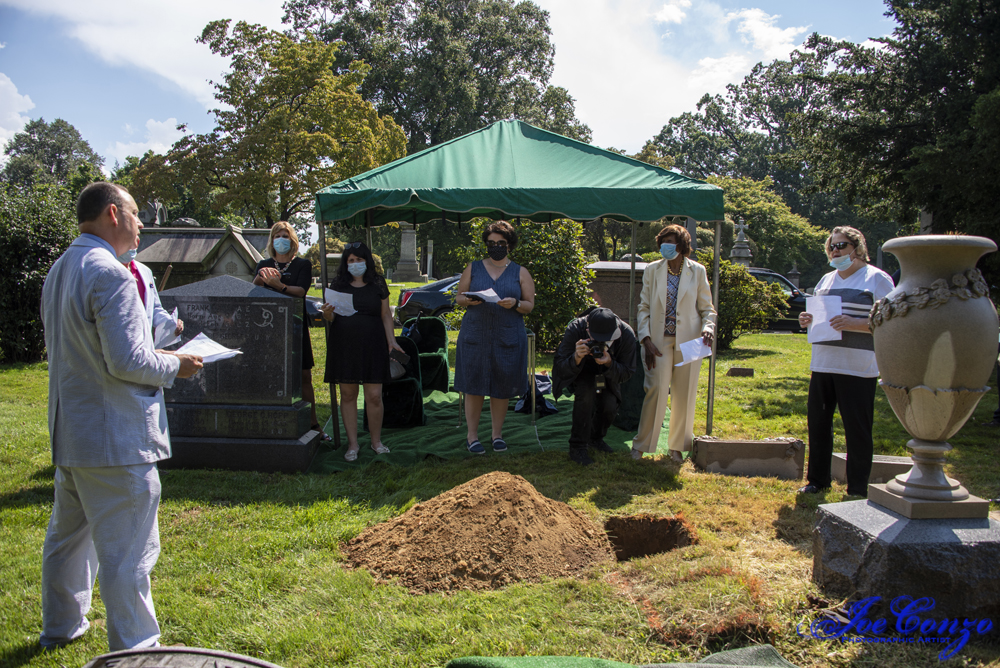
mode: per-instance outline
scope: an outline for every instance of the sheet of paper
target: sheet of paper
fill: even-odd
[[[499,303],[500,298],[494,290],[491,288],[486,290],[477,292],[465,292],[464,295],[469,296],[479,296],[487,302],[490,303]]]
[[[175,333],[177,327],[178,309],[176,308],[171,312],[172,321],[167,321],[163,322],[155,328],[154,335],[154,349],[160,349],[165,348],[177,342],[181,337]]]
[[[198,335],[189,341],[176,351],[178,353],[196,355],[201,356],[204,364],[226,359],[242,354],[240,350],[227,348],[212,340],[203,333],[199,333]]]
[[[807,339],[809,343],[817,343],[827,341],[837,341],[842,340],[842,332],[835,330],[829,323],[829,319],[842,314],[842,297],[828,295],[807,297],[805,311],[813,316],[813,320],[807,329]]]
[[[703,339],[700,337],[680,344],[679,348],[684,360],[674,365],[677,367],[691,363],[712,355],[712,348],[704,344]]]
[[[339,292],[327,288],[324,292],[324,298],[326,302],[334,306],[334,310],[335,314],[343,316],[349,316],[353,315],[357,312],[353,306],[353,295]]]

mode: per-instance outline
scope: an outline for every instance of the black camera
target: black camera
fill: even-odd
[[[603,356],[606,349],[606,345],[604,342],[596,341],[591,341],[589,345],[589,350],[591,355],[595,358],[599,358]]]

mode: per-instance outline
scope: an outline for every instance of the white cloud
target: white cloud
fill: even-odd
[[[2,151],[8,141],[16,134],[22,130],[30,118],[21,114],[36,107],[29,96],[20,94],[15,83],[5,74],[0,72],[0,162],[5,162],[5,156],[2,155]]]
[[[208,22],[222,18],[233,17],[281,30],[281,3],[270,0],[176,0],[172,2],[125,2],[115,0],[0,0],[2,4],[33,14],[61,19],[68,23],[68,34],[110,65],[133,66],[156,74],[175,84],[207,107],[214,105],[213,91],[208,79],[218,81],[226,67],[225,59],[212,55],[207,46],[194,42]]]
[[[655,20],[666,23],[675,23],[680,24],[686,16],[685,8],[691,7],[691,0],[671,0],[665,4],[661,8],[654,16]]]
[[[751,45],[755,51],[761,51],[767,61],[787,57],[802,41],[796,38],[809,30],[809,26],[782,28],[775,25],[780,15],[769,15],[761,9],[753,8],[730,13],[725,17],[730,21],[737,21],[737,32],[741,33],[745,42]]]
[[[176,118],[169,118],[162,122],[150,119],[145,123],[146,133],[145,141],[139,142],[123,142],[119,141],[109,146],[105,152],[109,162],[116,161],[123,163],[128,156],[143,156],[147,151],[152,150],[158,153],[164,153],[179,139],[183,136],[183,132],[176,130],[178,123]]]
[[[692,83],[704,93],[715,94],[723,92],[728,84],[741,81],[749,72],[756,60],[742,54],[733,54],[718,58],[706,57],[698,61],[698,67],[691,72]]]

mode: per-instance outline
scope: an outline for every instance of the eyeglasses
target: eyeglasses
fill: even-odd
[[[855,245],[851,242],[848,241],[846,242],[831,243],[829,247],[831,251],[834,250],[844,250],[849,246],[853,246]]]
[[[497,247],[507,247],[508,245],[507,241],[503,240],[499,241],[487,241],[486,244],[488,248]]]
[[[344,247],[345,250],[349,250],[355,248],[359,248],[362,246],[362,242],[351,242],[353,243],[346,244]]]

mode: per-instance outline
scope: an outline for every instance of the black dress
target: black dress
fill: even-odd
[[[388,347],[382,315],[382,300],[388,298],[389,292],[385,282],[380,279],[360,287],[331,285],[332,290],[353,295],[353,304],[357,313],[351,316],[335,315],[328,335],[325,383],[370,384],[388,383],[390,379]]]
[[[281,273],[281,281],[284,285],[301,287],[308,293],[312,280],[312,264],[304,258],[295,257],[286,265],[282,271],[273,258],[266,258],[257,263],[255,270],[255,276],[265,267],[280,269]],[[302,300],[303,325],[301,326],[302,336],[302,367],[305,371],[314,367],[314,360],[308,328],[309,324],[305,302],[304,294]],[[269,289],[274,289],[269,286],[264,285]],[[296,322],[296,328],[300,324]]]

